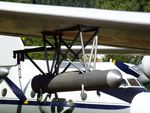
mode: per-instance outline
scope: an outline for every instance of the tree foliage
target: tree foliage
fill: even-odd
[[[57,5],[60,6],[67,6],[82,7],[90,7],[94,6],[94,2],[90,0],[64,0],[66,1],[62,0],[34,0],[34,3],[41,4]]]
[[[97,0],[95,5],[97,8],[104,9],[122,10],[128,11],[149,12],[150,10],[150,1],[148,0]],[[103,61],[109,61],[110,59],[114,59],[116,60],[125,62],[135,64],[139,64],[143,56],[136,56],[132,55],[134,56],[129,55],[131,56],[127,55],[106,55],[103,59]]]
[[[119,10],[136,11],[149,12],[150,10],[150,0],[0,0],[3,1],[15,2],[28,3],[39,4],[56,5],[66,6],[83,7],[94,7],[104,9],[112,9]]]
[[[81,7],[95,7],[95,0],[0,0],[3,1],[16,2],[25,3],[40,4],[52,5],[65,6]]]
[[[150,1],[148,0],[97,0],[96,2],[96,6],[97,8],[106,9],[112,9],[119,10],[134,11],[149,12],[150,10]]]
[[[102,59],[105,63],[106,60],[106,62],[110,60],[111,59],[123,62],[134,64],[139,65],[137,64],[141,63],[141,58],[142,60],[143,56],[135,55],[107,55]]]

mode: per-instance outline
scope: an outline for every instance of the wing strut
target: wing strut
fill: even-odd
[[[94,58],[94,70],[96,70],[96,63],[97,53],[98,39],[98,31],[94,38],[92,47],[90,56],[88,66],[90,68],[92,56],[93,56]],[[95,52],[94,54],[94,57],[93,55],[93,50]]]
[[[85,72],[88,72],[86,60],[85,49],[83,39],[83,35],[81,30],[80,32],[80,39],[82,48],[83,58],[84,62]]]
[[[57,94],[57,92],[70,91],[82,90],[82,97],[86,97],[83,91],[86,90],[94,90],[98,88],[115,87],[120,85],[120,81],[122,80],[122,76],[120,72],[117,70],[110,70],[104,71],[96,70],[96,63],[97,49],[99,29],[98,27],[85,26],[81,25],[77,25],[70,28],[63,29],[52,31],[46,31],[42,32],[43,37],[43,47],[38,48],[21,50],[17,51],[14,52],[14,57],[17,57],[18,63],[20,63],[20,61],[24,60],[25,56],[30,60],[41,73],[41,75],[38,75],[33,78],[31,84],[33,91],[34,91],[40,95],[36,98],[42,97],[40,96],[44,93],[53,93]],[[44,52],[47,66],[47,72],[44,72],[32,59],[29,55],[28,53],[31,52],[40,52]],[[93,44],[89,60],[88,62],[87,59],[85,51],[86,46],[90,45]],[[63,73],[71,66],[69,65],[72,65],[80,71]],[[78,50],[73,51],[72,46],[74,45],[81,45],[82,47]],[[76,62],[77,61],[84,65],[83,66],[78,68],[74,62]],[[63,67],[60,71],[60,67],[63,61],[65,61],[68,63]],[[49,65],[50,55],[54,56],[53,57],[53,60],[51,65]],[[66,51],[62,51],[62,46],[67,48]],[[91,66],[92,62],[92,58],[94,62],[94,68]],[[71,37],[70,40],[66,40],[67,36]],[[112,81],[109,76],[116,78]],[[61,81],[61,84],[57,84],[60,83]]]
[[[72,27],[58,30],[52,31],[46,31],[42,32],[43,43],[43,47],[38,48],[21,50],[17,51],[14,52],[14,56],[21,56],[18,58],[18,63],[23,60],[25,55],[28,59],[29,57],[31,61],[32,63],[33,61],[29,56],[28,53],[31,52],[37,52],[41,51],[45,53],[45,58],[47,66],[47,74],[52,76],[53,77],[61,73],[65,72],[74,61],[79,61],[79,62],[83,60],[84,61],[80,63],[83,64],[83,69],[80,69],[80,72],[85,73],[96,69],[96,63],[97,49],[99,29],[98,27],[85,26],[81,25],[77,25]],[[87,57],[85,51],[85,49],[87,45],[91,45],[93,42],[93,45],[91,49],[91,53],[88,62],[87,61]],[[68,63],[60,73],[60,70],[59,69],[62,62],[68,60]],[[80,45],[83,47],[78,50],[79,51],[74,51],[72,48],[73,45]],[[49,64],[49,59],[50,61],[49,54],[50,53],[54,54],[53,55],[53,61],[51,67]],[[34,63],[33,63],[41,73],[42,75],[46,75],[40,68],[39,66]],[[69,38],[73,40],[65,40],[66,38],[65,39],[66,36],[73,37],[75,38]],[[66,51],[63,51],[61,47],[61,46],[65,46],[67,48]],[[94,66],[93,64],[94,68],[92,67],[91,69],[91,64],[93,58]],[[74,65],[72,65],[75,67],[78,67]]]
[[[46,46],[46,41],[47,41],[44,34],[43,35],[43,45],[45,53],[44,51],[45,55],[45,57],[47,66],[47,70],[49,74],[50,72],[50,68],[48,60],[48,52]]]

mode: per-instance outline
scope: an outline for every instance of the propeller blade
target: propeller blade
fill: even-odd
[[[11,89],[14,93],[20,100],[22,102],[25,104],[28,104],[28,101],[26,97],[22,91],[7,77],[5,77],[5,80]]]
[[[140,75],[131,69],[130,68],[130,67],[122,62],[121,62],[114,60],[113,61],[113,62],[118,68],[126,73],[134,76],[138,78]]]

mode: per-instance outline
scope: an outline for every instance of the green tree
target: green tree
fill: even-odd
[[[107,62],[111,59],[123,62],[130,63],[137,65],[140,63],[141,63],[141,58],[142,60],[143,56],[135,55],[106,55],[102,60],[102,61]]]
[[[103,9],[121,10],[130,11],[138,11],[145,12],[143,11],[147,12],[150,11],[150,1],[148,0],[96,0],[96,4],[94,5],[98,8]],[[111,60],[111,58],[116,60],[125,62],[135,64],[139,64],[140,60],[141,62],[142,56],[121,55],[106,55],[105,59],[104,57],[103,60],[104,61],[109,61],[110,58]]]
[[[150,11],[150,1],[148,0],[96,0],[96,6],[97,8],[106,9],[111,9],[120,10],[133,11],[137,11],[146,12]]]
[[[0,0],[3,1],[18,2],[27,3],[40,4],[55,5],[62,6],[66,6],[81,7],[95,7],[95,0]]]

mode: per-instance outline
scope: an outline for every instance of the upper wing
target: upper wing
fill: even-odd
[[[125,47],[129,47],[146,49],[150,49],[150,13],[127,12],[123,11],[119,11],[103,10],[87,8],[74,8],[70,7],[52,6],[36,5],[26,4],[16,3],[0,2],[0,32],[4,34],[22,35],[41,36],[41,32],[46,31],[53,31],[77,25],[85,25],[95,27],[100,27],[99,38],[99,44]],[[68,40],[72,40],[71,36]]]

